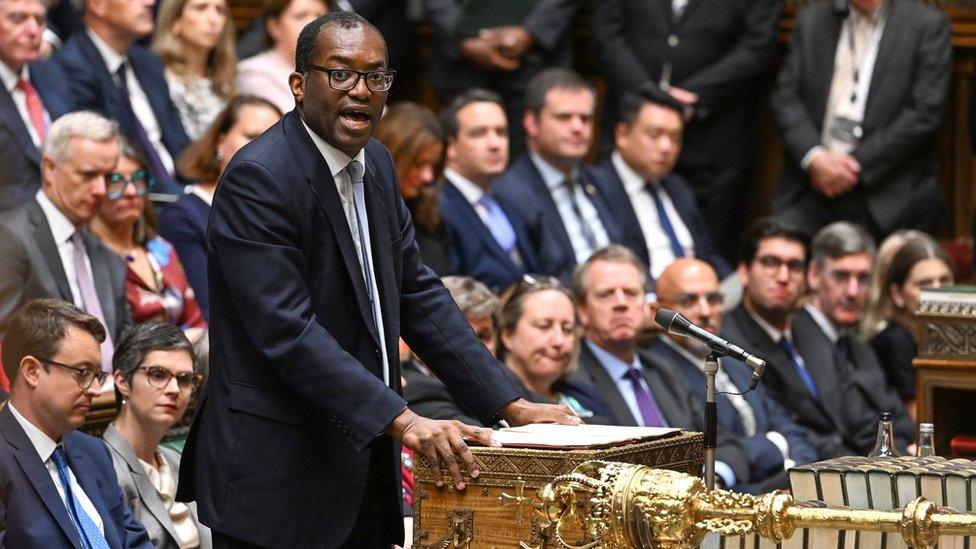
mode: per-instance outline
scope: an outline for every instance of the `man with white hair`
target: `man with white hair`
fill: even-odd
[[[93,112],[80,111],[63,116],[51,125],[42,147],[41,188],[31,201],[0,216],[0,310],[0,338],[5,333],[8,321],[21,304],[36,298],[60,298],[72,303],[100,320],[107,327],[108,336],[102,344],[102,365],[110,373],[113,344],[131,322],[124,286],[125,267],[121,260],[88,231],[87,225],[97,212],[116,167],[120,152],[119,130],[115,122]]]

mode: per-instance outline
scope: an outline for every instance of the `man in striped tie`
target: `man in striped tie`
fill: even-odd
[[[84,423],[93,398],[99,395],[108,373],[101,370],[100,344],[107,336],[100,320],[65,301],[54,299],[41,299],[27,303],[11,320],[2,353],[5,374],[11,381],[11,398],[0,412],[0,474],[4,487],[0,494],[0,542],[6,546],[27,549],[57,547],[85,549],[147,548],[152,546],[142,525],[134,519],[126,505],[107,448],[99,439],[74,431]]]

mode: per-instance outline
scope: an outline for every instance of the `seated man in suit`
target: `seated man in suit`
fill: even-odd
[[[425,366],[415,357],[411,356],[409,360],[402,365],[402,376],[405,382],[403,395],[411,409],[424,417],[447,420],[454,419],[466,424],[478,426],[482,423],[476,419],[474,414],[464,410],[463,406],[451,394],[443,383]],[[498,305],[498,298],[485,285],[470,277],[460,276],[447,276],[442,279],[443,284],[450,292],[459,309],[478,337],[494,356],[496,339],[493,317]]]
[[[500,96],[488,90],[472,89],[458,96],[440,115],[447,140],[445,179],[440,202],[443,221],[456,237],[451,240],[451,266],[455,273],[472,277],[497,290],[519,280],[524,273],[537,271],[535,258],[524,222],[513,205],[492,193],[492,183],[505,169],[508,159],[508,126]]]
[[[44,299],[29,302],[11,319],[2,355],[5,373],[11,381],[11,398],[0,412],[0,474],[4,488],[0,493],[0,541],[7,546],[28,549],[58,547],[114,548],[152,547],[145,530],[132,516],[124,501],[108,449],[101,440],[74,430],[83,425],[93,398],[99,395],[107,374],[100,369],[100,343],[107,335],[99,320],[62,300]]]
[[[648,322],[648,310],[645,291],[647,275],[643,263],[633,252],[621,245],[612,245],[597,251],[575,270],[572,281],[572,290],[584,336],[580,349],[579,368],[573,375],[593,385],[614,425],[658,427],[676,427],[702,431],[704,409],[684,382],[681,374],[672,364],[655,360],[644,350],[638,348],[638,334]],[[723,433],[720,437],[717,450],[716,477],[726,486],[737,486],[740,479],[750,479],[748,453],[737,441]]]
[[[89,233],[87,225],[97,212],[106,192],[106,185],[114,171],[121,151],[117,124],[93,112],[83,111],[64,115],[52,125],[46,137],[43,150],[42,187],[31,201],[0,216],[0,285],[0,338],[15,310],[29,300],[45,297],[57,297],[73,303],[102,321],[109,332],[102,345],[103,371],[111,372],[112,343],[131,322],[124,282],[125,267],[120,258]]]
[[[57,64],[41,59],[40,50],[45,23],[46,6],[41,0],[7,0],[0,3],[0,128],[0,195],[0,211],[8,210],[31,200],[40,185],[40,147],[51,121],[67,112],[67,92]]]
[[[683,178],[672,171],[680,155],[684,126],[682,105],[654,84],[647,84],[636,93],[628,93],[620,104],[621,120],[614,129],[615,149],[608,159],[592,170],[594,181],[601,195],[614,213],[624,244],[631,248],[649,267],[651,278],[655,280],[674,259],[684,257],[698,257],[707,262],[723,277],[731,273],[731,268],[714,247],[705,222],[698,209],[693,191]]]
[[[576,265],[585,261],[596,250],[620,239],[611,211],[597,192],[588,168],[582,163],[593,139],[593,119],[596,101],[596,91],[577,74],[565,69],[548,69],[537,74],[528,84],[524,122],[529,152],[516,160],[494,184],[496,195],[515,205],[526,222],[540,272],[567,280]]]
[[[792,229],[769,221],[759,221],[747,234],[737,274],[745,290],[742,303],[724,317],[721,330],[722,335],[768,361],[762,383],[782,407],[792,414],[792,419],[809,430],[809,436],[821,459],[868,453],[872,445],[864,447],[863,426],[857,424],[867,413],[860,399],[849,398],[848,385],[836,368],[832,347],[821,344],[822,334],[817,339],[809,336],[817,327],[794,321],[805,287],[804,278],[807,260],[806,236]]]
[[[123,134],[137,146],[147,159],[159,193],[181,193],[182,186],[175,181],[174,161],[189,143],[177,109],[170,98],[169,89],[164,76],[164,65],[156,55],[136,42],[152,33],[154,27],[152,1],[90,0],[85,3],[85,31],[73,33],[54,58],[62,66],[71,94],[72,110],[89,109],[114,118],[119,122]]]
[[[743,395],[750,385],[752,369],[744,363],[723,356],[716,378],[717,427],[728,434],[735,436],[747,453],[749,460],[749,477],[741,479],[732,489],[749,493],[762,493],[788,487],[787,469],[794,465],[815,462],[818,457],[808,438],[806,429],[794,423],[760,386]],[[722,297],[716,272],[702,260],[686,258],[675,260],[659,277],[656,292],[659,304],[683,315],[693,323],[714,334],[719,332],[722,319]],[[651,344],[648,353],[658,362],[673,365],[679,369],[698,400],[704,405],[706,397],[706,379],[704,371],[704,360],[710,351],[706,346],[694,339],[666,334]]]
[[[849,222],[842,221],[832,223],[819,231],[811,243],[811,261],[806,275],[813,296],[798,315],[797,321],[816,325],[824,336],[823,345],[833,347],[838,370],[845,379],[849,379],[856,391],[854,396],[863,399],[869,412],[864,420],[869,428],[864,429],[865,444],[874,444],[872,426],[876,425],[881,412],[892,412],[897,447],[904,452],[915,440],[915,426],[895,389],[889,385],[877,357],[872,349],[858,334],[859,324],[865,312],[875,255],[875,245],[870,235],[861,227]],[[817,332],[810,330],[811,337],[815,337]]]

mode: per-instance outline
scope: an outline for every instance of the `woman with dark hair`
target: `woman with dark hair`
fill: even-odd
[[[191,344],[180,330],[170,324],[160,323],[146,323],[133,326],[122,338],[113,357],[114,382],[120,406],[118,416],[107,428],[103,437],[110,450],[119,483],[134,517],[145,526],[151,542],[156,548],[177,549],[200,548],[207,549],[212,546],[209,530],[199,522],[195,507],[175,501],[179,470],[180,457],[174,450],[160,445],[167,431],[183,418],[193,392],[201,383],[203,376],[196,371],[196,359]]]
[[[185,330],[192,342],[198,339],[207,327],[192,289],[188,283],[177,253],[169,243],[155,233],[155,210],[146,198],[154,184],[145,158],[129,143],[124,142],[115,172],[110,177],[105,198],[89,228],[111,250],[122,258],[126,266],[126,293],[133,321],[137,323],[152,321],[172,323]]]
[[[159,233],[172,244],[182,260],[190,284],[193,289],[204,316],[208,317],[209,305],[207,280],[206,233],[212,200],[220,177],[230,160],[241,147],[262,133],[281,118],[281,113],[271,102],[252,96],[243,95],[235,97],[217,117],[204,134],[184,151],[177,163],[177,169],[183,178],[198,182],[187,186],[187,192],[177,202],[162,209],[159,216]]]
[[[409,208],[415,226],[416,238],[424,263],[441,276],[452,274],[450,269],[449,250],[450,235],[442,221],[439,206],[439,196],[440,186],[433,184],[440,179],[443,163],[444,135],[436,116],[427,108],[414,102],[402,102],[391,105],[382,118],[374,136],[388,148],[396,163],[401,195]]]
[[[237,76],[238,93],[254,95],[266,99],[276,105],[282,113],[294,110],[295,104],[289,82],[289,75],[295,71],[295,58],[298,36],[306,24],[329,12],[328,3],[323,0],[264,0],[261,12],[265,27],[265,51],[241,61],[238,65]]]
[[[918,320],[915,314],[918,306],[922,289],[939,287],[953,284],[953,261],[946,251],[931,237],[923,234],[908,239],[893,256],[882,277],[883,283],[879,304],[871,306],[886,314],[887,326],[870,340],[870,344],[876,353],[890,383],[897,391],[914,418],[916,393],[915,372],[912,361],[917,355]]]
[[[526,274],[523,280],[509,287],[501,296],[496,315],[496,326],[499,344],[499,354],[513,382],[528,401],[565,404],[588,423],[607,424],[604,406],[594,389],[584,382],[570,379],[577,367],[578,349],[578,327],[575,308],[570,291],[554,278]]]

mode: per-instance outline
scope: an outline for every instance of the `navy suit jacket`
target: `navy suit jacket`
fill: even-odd
[[[526,227],[516,208],[502,198],[495,198],[516,232],[516,245],[524,266],[517,265],[497,242],[474,208],[456,187],[446,178],[440,199],[440,206],[444,222],[456,237],[452,239],[450,252],[452,268],[457,274],[471,276],[497,291],[519,280],[524,273],[538,272],[537,262],[528,235]]]
[[[513,162],[506,171],[492,184],[495,196],[515,206],[527,225],[528,233],[537,260],[539,273],[555,276],[565,281],[569,280],[577,263],[570,238],[564,226],[555,203],[541,175],[536,168],[529,155],[525,154]],[[588,167],[580,165],[579,178],[585,192],[597,211],[611,242],[622,242],[621,235],[614,220],[614,213],[598,193]]]
[[[787,487],[782,452],[764,435],[768,432],[778,432],[787,440],[791,459],[799,465],[817,461],[818,457],[807,436],[807,431],[788,418],[784,410],[771,399],[762,386],[742,396],[753,411],[756,424],[756,435],[747,437],[739,414],[725,395],[719,393],[716,398],[718,428],[736,437],[749,456],[750,476],[734,489],[751,493],[757,493]],[[683,374],[689,388],[696,399],[704,405],[706,398],[706,381],[704,373],[694,364],[659,338],[650,346],[649,354],[657,360],[676,365]],[[728,358],[721,358],[721,367],[740,392],[746,390],[750,383],[752,370],[742,362]]]
[[[123,134],[136,144],[135,122],[125,105],[121,92],[94,43],[86,32],[75,32],[53,58],[62,66],[70,90],[71,110],[93,110],[118,121]],[[175,162],[189,142],[176,107],[170,98],[169,88],[164,75],[164,65],[156,55],[143,46],[134,45],[129,48],[127,55],[133,71],[147,97],[162,133],[161,142]],[[163,178],[159,182],[158,192],[180,193],[180,185],[174,181]]]
[[[391,533],[402,535],[399,448],[383,430],[408,404],[400,395],[397,339],[400,335],[473,415],[483,423],[491,424],[500,407],[518,396],[495,359],[479,341],[436,275],[421,263],[408,210],[399,194],[395,166],[387,150],[374,139],[367,144],[364,182],[372,253],[393,388],[383,385],[381,344],[371,322],[371,310],[355,245],[329,168],[294,110],[236,154],[224,174],[215,197],[208,232],[208,266],[210,290],[210,373],[183,456],[178,498],[197,501],[200,519],[217,531],[256,545],[286,547],[332,547],[343,544],[356,520],[364,497],[371,456],[389,475],[372,479],[382,494],[382,515]]]
[[[635,252],[646,265],[650,265],[650,255],[644,235],[633,207],[622,181],[609,157],[597,166],[591,169],[592,180],[604,202],[608,205],[621,232],[622,243]],[[694,245],[695,256],[710,264],[717,273],[720,279],[725,277],[732,272],[731,267],[715,248],[707,226],[696,204],[694,194],[687,182],[679,175],[672,172],[661,179],[661,184],[671,199],[679,215],[691,234]]]
[[[0,492],[0,547],[45,549],[54,547],[83,549],[83,545],[54,482],[27,435],[6,404],[0,412],[0,478],[3,482]],[[135,548],[153,548],[143,526],[134,519],[126,504],[117,480],[109,450],[101,440],[79,432],[72,432],[63,437],[68,464],[80,485],[93,504],[103,522],[105,539],[112,549]]]
[[[192,194],[183,194],[176,203],[164,206],[159,211],[159,234],[173,245],[181,261],[189,283],[193,290],[205,318],[209,319],[209,291],[207,277],[206,236],[211,207],[197,196]]]
[[[0,211],[8,210],[31,201],[40,186],[40,177],[41,155],[39,148],[35,146],[14,102],[8,91],[0,85],[0,164],[3,168],[0,172]],[[61,68],[51,61],[37,61],[29,65],[30,81],[38,92],[52,122],[69,111],[69,93]]]

